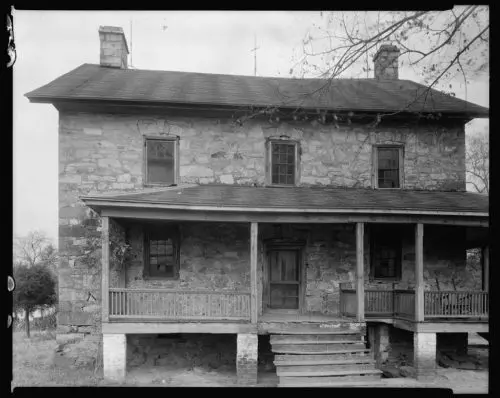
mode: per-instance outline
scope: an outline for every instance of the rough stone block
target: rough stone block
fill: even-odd
[[[120,382],[124,380],[126,375],[127,341],[125,334],[103,334],[103,370],[105,379],[111,381]]]
[[[238,334],[237,339],[237,357],[236,359],[238,383],[244,385],[252,385],[257,383],[258,348],[258,334]]]
[[[432,379],[436,373],[436,358],[437,354],[436,345],[436,333],[420,333],[414,332],[414,364],[416,371],[417,379]]]
[[[68,344],[80,341],[84,339],[84,333],[67,333],[65,334],[60,334],[56,335],[56,342],[59,344]]]
[[[58,324],[65,325],[80,325],[84,326],[93,325],[94,322],[92,313],[72,311],[73,312],[61,312],[57,314],[57,318]]]

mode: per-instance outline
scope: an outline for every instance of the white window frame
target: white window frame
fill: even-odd
[[[390,190],[398,190],[403,189],[404,185],[404,144],[394,144],[376,144],[372,146],[372,187],[377,189]],[[378,187],[378,150],[384,148],[398,149],[399,157],[398,161],[399,163],[399,187],[389,188]]]
[[[144,135],[143,138],[143,186],[147,187],[160,186],[167,186],[178,185],[179,181],[179,147],[180,137],[176,136],[170,136],[166,137],[162,136],[152,136]],[[158,183],[148,182],[148,176],[147,141],[163,141],[174,142],[174,183]]]
[[[275,187],[295,187],[299,185],[300,181],[300,143],[298,140],[288,139],[273,138],[269,138],[266,142],[266,175],[267,185]],[[295,151],[295,161],[294,180],[294,184],[276,184],[272,182],[272,144],[279,144],[294,145]]]

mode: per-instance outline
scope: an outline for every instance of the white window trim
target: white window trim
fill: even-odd
[[[389,190],[399,190],[403,189],[404,185],[404,144],[397,144],[389,143],[387,144],[374,144],[372,147],[372,187],[376,189]],[[399,155],[399,187],[393,188],[380,188],[378,185],[378,150],[381,148],[391,148],[398,149]]]
[[[179,147],[180,137],[176,136],[157,136],[143,135],[143,186],[148,187],[157,187],[177,185],[179,184]],[[175,142],[177,143],[174,146],[174,181],[172,184],[162,183],[152,183],[147,181],[147,145],[147,141],[154,141],[152,140]]]
[[[294,187],[299,186],[300,182],[300,141],[292,139],[270,138],[266,140],[266,185],[276,187]],[[295,163],[294,184],[276,184],[272,183],[272,143],[283,144],[293,144],[295,148]]]

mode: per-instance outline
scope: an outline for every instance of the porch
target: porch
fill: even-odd
[[[102,222],[102,329],[105,339],[105,372],[107,368],[111,377],[124,378],[124,367],[114,365],[112,352],[121,352],[120,361],[125,361],[126,334],[199,333],[238,333],[238,372],[244,377],[255,377],[257,334],[270,334],[284,327],[287,334],[293,325],[300,326],[309,323],[312,328],[338,327],[344,331],[352,326],[358,334],[365,326],[366,321],[379,320],[407,322],[419,325],[427,323],[424,315],[441,317],[458,310],[443,304],[449,297],[424,293],[424,228],[452,226],[461,232],[487,229],[486,213],[407,210],[402,197],[400,210],[372,210],[369,203],[362,209],[343,209],[334,204],[318,208],[318,204],[337,200],[337,195],[347,195],[353,192],[312,190],[300,191],[300,195],[290,196],[290,190],[274,188],[208,187],[176,188],[149,194],[131,194],[114,197],[86,198],[85,203],[99,212]],[[414,259],[407,259],[404,267],[413,269],[410,277],[415,286],[414,291],[383,293],[373,292],[365,284],[369,277],[370,226],[392,224],[405,229]],[[177,244],[166,245],[161,255],[145,250],[137,256],[130,276],[113,275],[110,248],[110,226],[112,222],[121,225],[126,234],[131,225],[154,223],[164,232],[170,232],[172,226],[181,227]],[[253,207],[249,191],[260,193],[262,203],[275,203],[276,199],[311,201],[307,206],[302,202],[289,203],[288,207],[279,206]],[[154,280],[155,275],[141,276],[143,271],[158,266],[161,262],[166,263],[165,280]],[[486,297],[475,298],[483,307],[474,305],[474,315],[487,316]],[[173,236],[143,239],[141,231],[140,245],[147,247],[154,242],[166,242]],[[333,306],[323,308],[322,294],[328,291],[334,295]],[[487,246],[484,234],[479,234],[471,247]],[[488,285],[488,262],[486,253],[484,265],[484,286]],[[361,197],[386,193],[354,190]],[[287,235],[279,225],[298,225]],[[200,206],[198,194],[207,195],[207,205]],[[227,206],[217,204],[224,198],[235,203]],[[352,283],[349,289],[338,288],[343,281]],[[234,226],[238,230],[234,235],[226,231]],[[196,228],[186,227],[190,223],[197,223]],[[434,196],[426,192],[424,200]],[[403,191],[397,195],[410,195]],[[218,276],[213,278],[215,268]],[[459,314],[466,315],[463,308]]]
[[[487,291],[431,291],[424,291],[423,314],[423,322],[440,322],[463,321],[488,322],[489,300]],[[386,289],[370,289],[365,289],[364,304],[365,310],[364,315],[366,320],[381,320],[398,318],[411,321],[416,320],[415,301],[415,290],[390,288]],[[355,289],[343,284],[340,288],[340,310],[342,316],[355,317],[356,294]]]

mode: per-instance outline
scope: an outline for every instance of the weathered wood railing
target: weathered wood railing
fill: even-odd
[[[365,289],[365,315],[371,315],[390,316],[393,314],[393,292],[389,290]]]
[[[110,321],[118,319],[149,319],[174,321],[179,320],[213,321],[217,320],[250,321],[250,292],[223,292],[156,289],[143,289],[109,288],[109,315]]]
[[[424,296],[424,309],[425,319],[438,318],[487,318],[489,313],[488,300],[488,293],[483,291],[425,291]],[[391,289],[384,290],[366,288],[365,293],[365,314],[366,318],[375,317],[396,317],[413,320],[415,316],[415,292],[411,290]],[[345,287],[341,285],[340,290],[340,314],[346,316],[354,316],[356,307],[356,290],[349,286]]]
[[[442,317],[453,318],[488,317],[488,293],[483,291],[429,291],[424,293],[425,317],[430,318]]]
[[[415,319],[415,292],[412,290],[394,290],[394,316],[404,318],[411,319]]]

